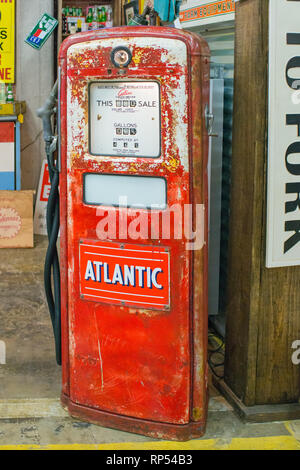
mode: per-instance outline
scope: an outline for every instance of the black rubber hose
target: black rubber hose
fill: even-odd
[[[56,358],[57,364],[61,365],[61,311],[60,307],[61,303],[60,286],[60,271],[59,260],[57,250],[57,242],[59,230],[59,193],[58,189],[59,185],[59,174],[52,160],[53,155],[47,150],[47,156],[49,171],[51,186],[47,207],[47,213],[46,217],[47,221],[47,230],[49,243],[45,259],[44,276],[44,284],[46,296],[53,328],[55,343]],[[53,290],[52,287],[52,276],[53,278]]]
[[[54,334],[55,341],[56,359],[57,363],[61,366],[61,302],[60,279],[60,272],[59,259],[57,251],[57,243],[59,228],[59,173],[54,162],[55,137],[53,135],[53,126],[52,117],[56,110],[56,106],[58,95],[58,82],[57,80],[50,94],[43,107],[37,110],[37,115],[43,120],[43,127],[51,186],[47,207],[47,231],[49,243],[45,261],[44,276],[44,287]]]

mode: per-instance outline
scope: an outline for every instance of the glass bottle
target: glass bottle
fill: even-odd
[[[0,85],[0,104],[5,104],[6,102],[6,87],[4,82],[1,82]]]
[[[13,94],[12,85],[10,84],[8,84],[7,91],[7,95],[6,102],[8,103],[12,103],[14,102],[14,98]]]
[[[92,8],[89,8],[87,17],[86,18],[86,23],[92,23],[93,21],[93,12]]]

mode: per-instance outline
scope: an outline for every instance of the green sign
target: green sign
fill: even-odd
[[[41,49],[41,48],[51,35],[58,23],[56,19],[46,13],[45,13],[33,29],[26,39],[25,42],[36,49]]]

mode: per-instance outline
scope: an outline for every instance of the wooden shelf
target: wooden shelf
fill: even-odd
[[[71,34],[62,34],[62,9],[68,7],[80,7],[85,8],[89,6],[98,5],[111,5],[113,9],[113,26],[119,26],[124,23],[123,18],[123,6],[126,0],[58,0],[57,6],[58,10],[58,22],[59,20],[58,30],[57,43],[58,51],[62,41],[67,38]]]

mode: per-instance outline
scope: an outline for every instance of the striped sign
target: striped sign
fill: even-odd
[[[13,122],[0,122],[0,190],[15,190],[15,126]]]

